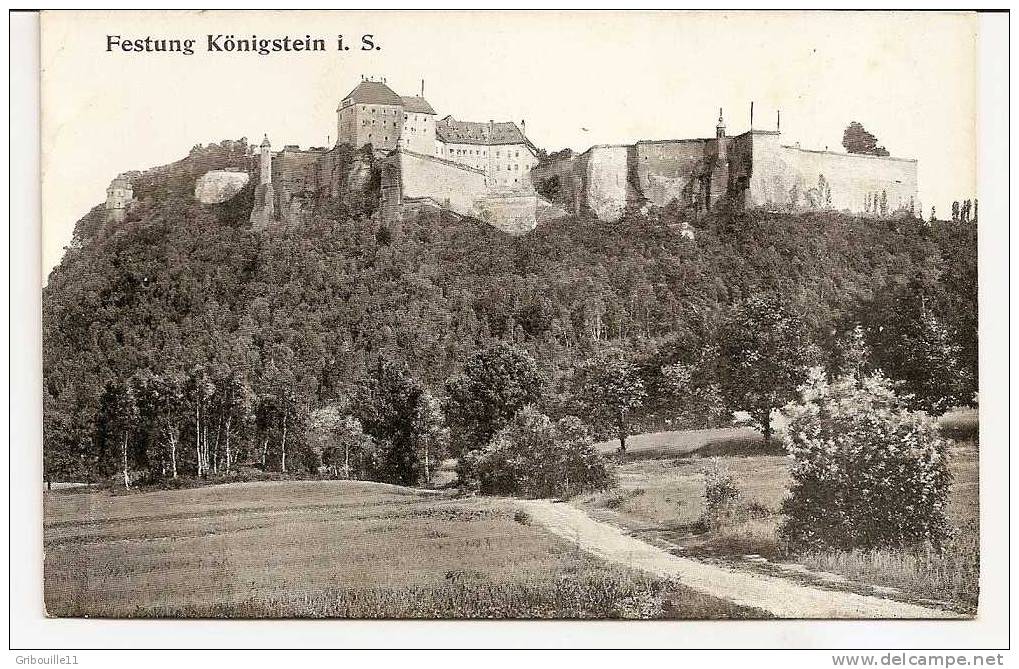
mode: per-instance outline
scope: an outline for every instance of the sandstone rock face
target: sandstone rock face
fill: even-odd
[[[347,175],[347,192],[361,192],[366,191],[371,181],[372,171],[372,164],[370,159],[362,156],[356,156]]]
[[[599,146],[590,148],[588,160],[586,179],[586,203],[600,221],[614,222],[620,219],[627,203],[628,191],[628,146]]]
[[[532,193],[515,194],[505,193],[486,196],[475,201],[472,215],[508,234],[516,236],[524,235],[534,230],[539,224],[567,215],[563,209]]]
[[[203,204],[216,204],[224,202],[230,199],[246,186],[250,178],[248,172],[234,171],[225,171],[217,170],[205,173],[197,180],[195,190],[195,198]]]

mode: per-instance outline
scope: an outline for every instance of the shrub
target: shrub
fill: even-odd
[[[802,403],[785,409],[789,418],[785,439],[786,448],[794,460],[790,495],[782,505],[787,518],[779,533],[791,550],[899,547],[927,544],[938,548],[948,537],[947,507],[950,478],[947,456],[947,442],[939,437],[936,426],[926,414],[908,410],[885,377],[877,375],[859,380],[848,377],[829,383],[820,372],[815,372],[802,389]]]
[[[532,525],[532,519],[529,513],[523,510],[517,510],[514,514],[514,521],[520,524],[525,525]]]
[[[721,467],[717,463],[704,471],[705,481],[705,502],[704,523],[710,529],[719,525],[737,509],[742,495],[736,480],[729,471]]]
[[[475,456],[475,461],[471,465],[476,468],[479,491],[485,494],[502,494],[529,497],[569,497],[576,494],[606,489],[612,481],[603,459],[594,449],[590,432],[575,417],[567,417],[554,423],[545,415],[528,407],[515,416],[506,427],[496,434],[490,445]]]

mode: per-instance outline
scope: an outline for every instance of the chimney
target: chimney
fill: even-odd
[[[753,127],[753,119],[754,103],[752,100],[750,103],[750,128],[752,131]]]
[[[492,138],[494,135],[494,120],[490,119],[489,122],[489,138]]]
[[[425,82],[423,78],[421,81],[421,92],[420,96],[424,99],[425,91]]]
[[[521,132],[526,138],[526,121],[523,119],[521,119]]]
[[[777,118],[776,131],[780,132],[780,127],[781,121],[780,110],[778,110],[777,113]]]

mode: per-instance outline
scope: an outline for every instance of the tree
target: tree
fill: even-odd
[[[587,360],[578,367],[574,380],[574,393],[578,399],[584,416],[596,426],[610,430],[619,441],[619,453],[626,453],[626,440],[631,432],[633,418],[643,407],[647,399],[647,393],[638,365],[616,349]]]
[[[862,325],[856,324],[852,329],[843,333],[836,339],[832,356],[830,372],[833,377],[848,376],[859,379],[863,377],[870,363],[871,353],[870,348],[867,343],[865,330]]]
[[[470,453],[468,457],[474,460],[472,470],[477,472],[477,483],[479,491],[485,494],[512,495],[547,498],[556,497],[567,498],[580,493],[601,490],[609,486],[611,477],[601,456],[595,451],[590,433],[576,417],[567,417],[555,422],[532,407],[527,407],[519,412],[501,429],[484,449]]]
[[[414,421],[414,431],[423,465],[423,480],[426,484],[431,482],[434,471],[434,463],[441,461],[449,438],[449,432],[444,423],[441,405],[438,400],[426,391],[417,405]]]
[[[863,125],[856,121],[852,121],[844,131],[842,143],[847,152],[852,153],[880,156],[888,156],[889,152],[882,146],[878,146],[876,137],[865,129]]]
[[[382,481],[403,485],[417,485],[422,475],[421,447],[424,440],[430,439],[432,426],[425,417],[431,412],[426,390],[422,384],[411,376],[405,366],[387,361],[380,356],[359,388],[356,412],[365,430],[380,446],[379,477]]]
[[[185,379],[184,390],[185,403],[193,423],[194,439],[196,459],[196,475],[200,478],[207,476],[209,468],[208,426],[210,401],[217,390],[203,365],[196,365]]]
[[[130,489],[131,437],[137,427],[138,409],[135,393],[131,383],[124,381],[111,381],[105,387],[100,405],[100,411],[96,423],[107,439],[114,442],[112,446],[119,455],[119,468],[122,475],[125,488]]]
[[[348,479],[370,479],[374,476],[375,466],[375,450],[373,441],[364,431],[359,419],[345,412],[348,408],[345,402],[333,402],[313,412],[311,419],[310,437],[319,468],[327,470],[330,475]]]
[[[811,208],[831,208],[832,196],[830,185],[823,174],[819,174],[817,186],[806,191],[806,197]]]
[[[182,374],[173,371],[169,371],[155,377],[149,387],[156,404],[158,431],[166,439],[167,453],[169,457],[171,478],[178,479],[178,451],[181,440],[181,435],[186,418],[185,389],[185,380]]]
[[[895,393],[891,381],[879,375],[858,379],[846,376],[829,384],[822,372],[813,374],[803,386],[801,402],[786,408],[789,423],[784,442],[794,462],[791,470],[792,484],[782,511],[787,516],[779,534],[793,550],[900,548],[918,545],[939,546],[948,536],[947,508],[950,477],[947,443],[939,437],[935,423],[923,413],[910,411]]]
[[[925,304],[926,300],[921,296],[905,294],[883,304],[880,318],[881,326],[872,330],[871,336],[875,341],[875,365],[891,378],[901,384],[900,391],[909,406],[935,414],[940,414],[955,406],[967,404],[974,386],[970,372],[961,362],[962,349],[953,333]]]
[[[231,448],[231,439],[237,429],[250,421],[255,404],[254,392],[243,377],[235,371],[231,371],[223,378],[220,404],[221,420],[225,432],[224,439],[225,460],[224,471],[229,472],[235,461],[235,456]]]
[[[466,455],[487,445],[493,437],[513,416],[527,405],[536,404],[540,401],[545,382],[533,358],[525,352],[505,342],[499,341],[472,354],[465,363],[462,373],[448,381],[446,385],[447,400],[444,408],[453,452],[458,459],[458,473],[462,484],[467,484],[472,475],[468,468]]]
[[[266,466],[272,436],[276,435],[279,452],[280,472],[288,473],[288,455],[293,449],[288,450],[288,445],[292,447],[295,441],[294,437],[305,425],[308,403],[298,385],[293,367],[286,367],[271,360],[264,370],[259,381],[259,403],[256,421],[263,436],[262,465]]]
[[[719,349],[722,388],[731,407],[747,411],[768,442],[772,437],[771,412],[796,397],[796,390],[806,377],[807,368],[811,353],[804,323],[783,301],[773,295],[754,297],[744,302],[721,332]]]

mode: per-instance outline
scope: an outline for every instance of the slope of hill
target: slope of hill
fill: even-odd
[[[675,233],[669,211],[630,214],[617,224],[565,217],[518,239],[469,219],[429,213],[390,227],[379,222],[370,198],[341,198],[320,202],[310,225],[252,232],[248,222],[253,193],[250,185],[224,204],[202,205],[193,198],[194,180],[206,169],[236,167],[244,158],[226,142],[217,148],[198,149],[173,169],[154,170],[136,178],[138,202],[123,224],[107,224],[99,207],[79,221],[71,247],[50,276],[43,295],[46,466],[56,477],[90,476],[115,470],[119,454],[98,416],[117,411],[115,388],[140,371],[186,376],[198,368],[211,379],[237,378],[256,395],[283,387],[293,390],[304,412],[346,395],[378,355],[403,362],[436,394],[468,353],[497,337],[529,350],[551,377],[607,345],[652,354],[665,344],[688,353],[709,345],[714,332],[739,300],[761,292],[779,294],[803,314],[822,358],[833,354],[833,340],[859,322],[869,330],[875,357],[887,370],[893,351],[888,338],[928,312],[938,315],[976,389],[976,225],[938,221],[868,220],[834,214],[721,216],[702,222],[693,240]],[[256,448],[258,429],[255,423],[237,434],[237,448]],[[138,468],[150,467],[142,444],[130,456]]]

